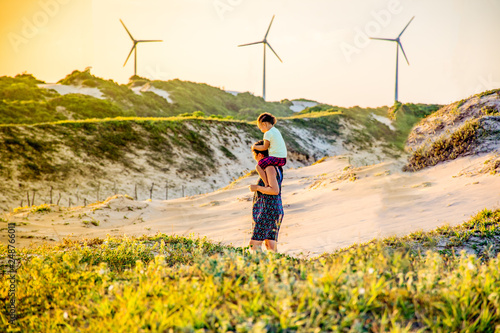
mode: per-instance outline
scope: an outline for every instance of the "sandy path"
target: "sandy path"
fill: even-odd
[[[281,229],[279,251],[294,255],[303,254],[314,255],[378,237],[406,234],[418,230],[430,230],[447,223],[454,225],[462,223],[472,215],[485,208],[491,209],[500,207],[500,175],[476,174],[472,176],[456,176],[464,169],[474,170],[480,168],[489,156],[463,158],[414,173],[402,173],[401,166],[395,163],[385,163],[354,169],[356,180],[349,180],[347,159],[343,157],[333,157],[320,164],[286,171],[283,187],[283,200],[285,207],[285,218]],[[28,214],[20,212],[5,218],[24,224],[17,227],[18,244],[25,245],[32,241],[39,243],[51,239],[58,241],[64,237],[104,237],[108,235],[139,235],[160,232],[169,234],[205,236],[213,240],[237,246],[245,246],[250,238],[252,197],[247,185],[257,182],[255,176],[241,180],[232,188],[203,195],[166,201],[138,202],[121,197],[99,206],[78,208],[47,213]],[[6,233],[4,229],[0,235],[1,242],[7,242]],[[99,221],[98,227],[84,221]]]

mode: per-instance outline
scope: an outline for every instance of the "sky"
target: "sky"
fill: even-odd
[[[399,98],[400,102],[447,104],[485,90],[500,88],[500,0],[222,0],[18,0],[0,0],[0,76],[28,72],[47,82],[57,82],[75,69],[83,70],[90,65],[93,75],[125,84],[133,73],[133,56],[125,66],[122,66],[133,44],[118,19],[123,20],[135,39],[162,39],[162,43],[145,43],[138,46],[138,76],[161,80],[178,79],[204,83],[227,90],[262,94],[263,46],[259,45],[244,47],[238,45],[262,40],[271,20],[276,15],[267,40],[282,59],[282,64],[271,52],[267,51],[267,100],[306,98],[333,105],[373,107],[393,104],[395,79],[396,43],[372,40],[367,37],[395,38],[414,15],[415,17],[400,39],[409,61],[409,66],[400,52],[399,61]]]

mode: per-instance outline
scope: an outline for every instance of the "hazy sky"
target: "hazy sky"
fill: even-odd
[[[26,71],[47,82],[55,82],[74,70],[91,66],[94,75],[125,84],[133,73],[133,56],[124,68],[123,64],[132,44],[118,19],[123,20],[136,39],[164,39],[163,43],[140,44],[138,51],[138,75],[154,79],[179,79],[205,83],[230,90],[251,92],[262,95],[262,44],[238,49],[237,44],[255,42],[263,38],[272,16],[276,15],[268,40],[284,62],[279,62],[271,52],[267,52],[267,100],[306,98],[341,106],[377,106],[393,104],[396,51],[396,43],[368,40],[367,36],[395,38],[411,18],[416,16],[401,39],[410,63],[409,67],[400,55],[400,72],[399,98],[402,102],[449,103],[487,89],[500,88],[500,0],[213,0],[0,0],[0,75],[13,75]]]

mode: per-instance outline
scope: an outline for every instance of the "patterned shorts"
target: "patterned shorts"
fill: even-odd
[[[254,221],[253,227],[253,231],[251,239],[258,241],[271,240],[278,241],[278,235],[281,223],[282,215],[280,218],[274,219],[262,219],[256,223]]]
[[[286,158],[281,158],[272,156],[268,156],[268,157],[262,159],[258,161],[258,165],[263,169],[265,169],[269,166],[284,166],[286,163]]]

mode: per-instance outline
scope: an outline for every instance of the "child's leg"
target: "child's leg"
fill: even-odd
[[[263,181],[266,187],[269,186],[267,179],[267,174],[266,176],[265,170],[263,170],[257,163],[256,170]]]

